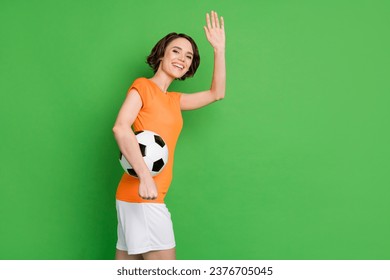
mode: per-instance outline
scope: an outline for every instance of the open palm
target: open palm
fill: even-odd
[[[225,47],[225,38],[224,21],[223,17],[218,18],[217,12],[211,11],[211,17],[208,12],[206,15],[206,22],[207,26],[204,26],[206,36],[208,40],[214,49],[224,49]]]

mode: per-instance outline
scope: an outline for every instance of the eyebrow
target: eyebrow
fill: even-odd
[[[173,48],[178,48],[176,49],[182,50],[182,48],[177,46],[173,46]],[[191,52],[186,52],[189,54],[193,55],[193,53]]]

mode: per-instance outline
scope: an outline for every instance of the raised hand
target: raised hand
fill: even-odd
[[[214,49],[217,50],[225,49],[225,38],[224,21],[223,17],[218,18],[217,12],[211,11],[211,17],[208,12],[206,15],[206,22],[207,26],[204,26],[205,33],[208,40]]]

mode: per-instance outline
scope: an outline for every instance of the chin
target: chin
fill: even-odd
[[[166,72],[171,78],[176,79],[181,79],[187,72],[182,71],[184,72],[182,73],[181,74],[176,71],[166,71]]]
[[[169,75],[174,79],[181,79],[185,74],[185,73],[181,75],[173,74]]]

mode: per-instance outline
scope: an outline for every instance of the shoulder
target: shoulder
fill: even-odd
[[[135,79],[131,85],[128,90],[128,92],[133,89],[134,89],[140,94],[141,94],[146,91],[149,91],[151,87],[150,81],[146,78],[145,77],[141,77],[136,79]]]
[[[143,77],[138,77],[140,78],[135,79],[132,84],[133,86],[136,85],[147,85],[149,84],[149,80],[147,78]]]
[[[154,99],[154,90],[153,86],[150,81],[150,80],[144,77],[140,77],[136,79],[135,79],[130,87],[129,86],[128,93],[132,91],[138,94],[142,101],[143,105],[148,104],[150,100]]]

